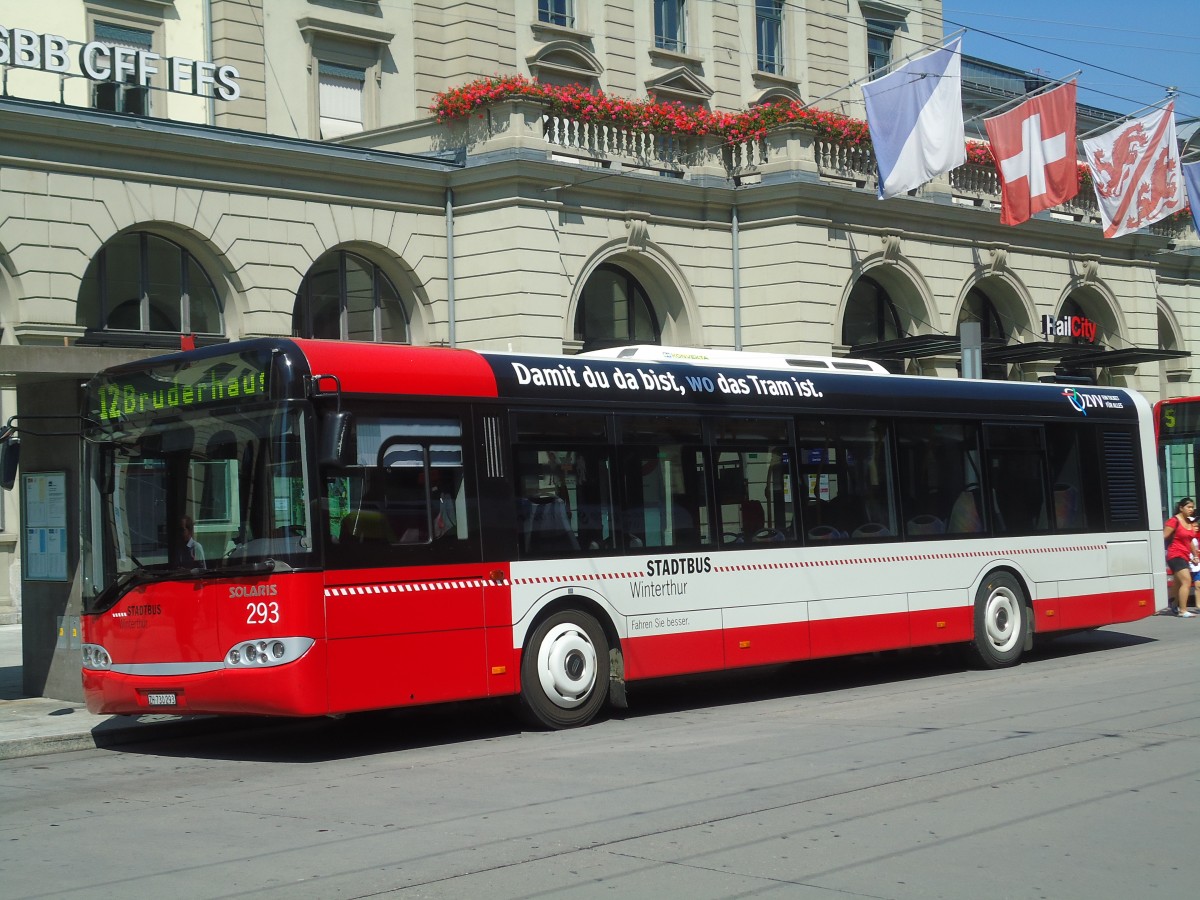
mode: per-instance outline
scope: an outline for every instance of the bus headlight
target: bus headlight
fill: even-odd
[[[82,647],[82,664],[84,669],[99,670],[109,670],[112,665],[111,657],[102,645],[85,643]]]
[[[283,637],[240,642],[228,651],[225,657],[225,667],[230,668],[258,668],[275,666],[292,662],[302,657],[315,642],[313,638],[299,637]]]

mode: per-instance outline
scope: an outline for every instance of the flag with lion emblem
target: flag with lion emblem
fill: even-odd
[[[1096,137],[1082,140],[1092,177],[1106,237],[1115,238],[1150,225],[1184,208],[1186,201],[1178,153],[1172,101],[1163,108],[1142,117],[1129,120]]]

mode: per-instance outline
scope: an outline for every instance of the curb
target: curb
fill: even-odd
[[[109,748],[136,743],[165,740],[187,736],[202,730],[206,732],[224,730],[227,726],[218,717],[197,717],[193,718],[145,722],[134,719],[127,721],[109,720],[98,724],[90,730],[59,733],[52,733],[8,739],[0,739],[0,760],[17,759],[71,751]],[[239,720],[229,721],[230,726]]]
[[[87,749],[93,749],[96,745],[91,734],[71,734],[34,738],[26,738],[0,742],[0,760],[14,759]]]

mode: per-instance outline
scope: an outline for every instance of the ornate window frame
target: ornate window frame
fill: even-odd
[[[307,15],[297,21],[297,26],[306,43],[308,54],[307,66],[309,77],[309,138],[321,140],[320,111],[320,64],[324,62],[333,66],[364,71],[362,122],[363,131],[369,131],[380,126],[380,98],[384,55],[395,36],[393,32],[336,22]]]

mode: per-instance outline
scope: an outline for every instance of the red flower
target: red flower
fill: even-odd
[[[643,100],[615,97],[575,84],[564,86],[544,84],[517,74],[480,79],[439,94],[431,101],[430,110],[441,123],[468,117],[480,108],[511,97],[525,97],[544,104],[550,110],[587,123],[612,125],[633,130],[686,136],[714,134],[730,144],[763,139],[770,129],[785,125],[805,127],[822,140],[849,147],[869,147],[871,142],[866,122],[830,111],[811,108],[798,101],[784,101],[760,105],[739,113],[730,113],[689,106],[677,101],[659,101],[652,96]],[[968,140],[966,148],[967,163],[994,167],[990,144]],[[1079,170],[1080,189],[1090,188],[1091,176],[1087,166],[1081,163]]]

